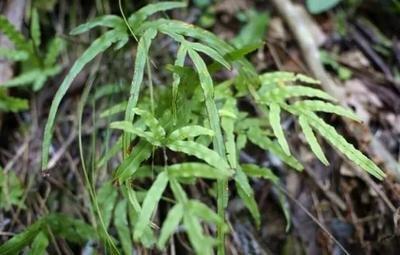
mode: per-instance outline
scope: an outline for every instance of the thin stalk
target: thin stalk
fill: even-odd
[[[123,10],[121,0],[119,0],[118,3],[120,12],[122,16],[125,23],[134,39],[135,39],[137,43],[138,41],[138,40],[134,32],[127,19],[126,18],[126,17]]]
[[[206,107],[211,128],[214,132],[213,143],[213,147],[216,152],[226,161],[227,161],[225,150],[225,147],[220,124],[220,120],[216,104],[214,100],[214,91],[212,78],[208,71],[205,63],[198,53],[192,50],[188,50],[189,55],[197,69],[200,81],[201,86],[204,93]],[[217,253],[219,255],[225,255],[225,233],[224,229],[225,221],[225,209],[227,204],[228,198],[228,193],[227,180],[217,180],[217,213],[222,220],[217,226],[217,240],[218,238]]]
[[[85,158],[83,154],[82,131],[82,122],[83,110],[87,100],[89,93],[94,82],[93,83],[93,79],[84,90],[81,100],[79,103],[78,116],[78,140],[80,157],[83,171],[84,177],[90,197],[93,206],[94,206],[99,219],[102,230],[106,237],[107,243],[110,247],[113,254],[120,254],[116,246],[108,232],[103,219],[97,199],[93,182],[90,181],[89,175],[86,167]]]
[[[224,219],[224,221],[217,225],[217,241],[218,239],[217,254],[220,255],[225,255],[225,233],[224,228],[225,216],[225,210],[228,198],[228,184],[226,180],[217,180],[217,213],[221,219]],[[213,147],[222,158],[226,159],[225,148],[223,139],[222,132],[220,125],[220,121],[216,105],[212,98],[206,98],[205,101],[208,114],[208,117],[210,121],[211,128],[215,133],[213,141]]]
[[[148,82],[150,95],[151,109],[152,114],[154,115],[154,93],[152,77],[152,73],[151,68],[150,61],[151,60],[147,59],[146,64],[147,70]]]
[[[218,239],[217,254],[220,255],[225,255],[225,233],[224,228],[225,216],[225,210],[227,202],[228,194],[228,184],[226,180],[217,180],[217,212],[220,218],[224,220],[224,221],[217,225],[217,241]],[[217,120],[216,125],[211,125],[213,130],[215,133],[213,144],[214,149],[224,158],[226,158],[225,152],[225,148],[222,135],[221,128],[219,124],[219,118],[215,102],[210,100],[206,100],[206,105],[208,114],[210,119]]]

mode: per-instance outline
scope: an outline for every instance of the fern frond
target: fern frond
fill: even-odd
[[[22,61],[28,59],[29,55],[28,52],[21,50],[15,50],[7,48],[1,47],[0,48],[0,58],[2,58],[13,61]]]
[[[195,251],[195,254],[212,254],[212,248],[215,243],[215,240],[211,238],[206,236],[203,233],[203,229],[200,220],[196,216],[191,213],[186,213],[188,214],[184,214],[183,219],[184,225],[190,241]]]
[[[291,72],[277,71],[275,72],[270,72],[260,75],[259,77],[262,85],[269,87],[274,87],[282,85],[282,86],[286,84],[287,83],[296,81],[295,74]]]
[[[30,32],[31,34],[32,40],[35,46],[36,47],[38,48],[40,46],[41,42],[41,36],[40,23],[38,11],[35,7],[32,11],[31,22]]]
[[[202,53],[207,55],[215,61],[219,63],[225,67],[225,68],[229,69],[231,68],[229,63],[225,60],[223,56],[218,53],[217,51],[206,45],[201,43],[192,42],[186,41],[185,44],[189,47],[194,50]]]
[[[151,27],[158,30],[163,33],[173,33],[182,35],[186,37],[191,37],[198,40],[202,42],[202,44],[207,45],[212,48],[216,50],[222,55],[228,54],[231,51],[235,49],[232,46],[223,41],[214,34],[208,31],[201,28],[181,21],[175,20],[161,19],[155,20],[157,21],[148,22],[141,27],[139,31],[144,31]]]
[[[329,163],[325,156],[325,155],[317,140],[317,139],[314,134],[312,129],[309,124],[306,117],[304,115],[300,115],[299,118],[299,123],[302,129],[306,139],[310,147],[313,152],[321,162],[325,165],[329,165]]]
[[[178,91],[179,85],[181,81],[181,76],[177,73],[173,73],[172,95],[172,106],[174,125],[176,122],[177,118],[176,114],[177,110],[176,111],[177,105],[177,101]],[[178,50],[176,59],[174,65],[177,66],[182,67],[184,66],[184,62],[187,54],[187,49],[182,43]]]
[[[114,174],[114,179],[123,182],[129,179],[138,169],[141,163],[146,160],[151,156],[153,146],[147,142],[143,140],[138,143],[134,148],[132,153],[126,158],[124,160],[118,167],[115,171]]]
[[[319,118],[316,114],[312,113],[308,113],[305,117],[312,127],[322,135],[326,140],[330,142],[332,146],[339,150],[342,153],[351,161],[372,175],[381,180],[385,177],[385,173],[371,160],[358,150],[351,144],[344,139],[340,134],[338,134],[335,128],[326,123],[323,119]]]
[[[167,240],[168,242],[169,237],[173,235],[179,225],[179,224],[182,220],[184,213],[184,206],[180,203],[178,203],[172,207],[169,211],[164,222],[160,231],[160,235],[157,243],[157,247],[162,251],[165,247]]]
[[[171,1],[164,1],[166,2],[162,2],[151,4],[149,4],[143,7],[134,13],[128,18],[128,22],[131,27],[135,30],[138,26],[150,16],[158,12],[165,11],[178,8],[182,8],[187,6],[187,3],[183,2]]]
[[[226,179],[233,175],[230,171],[221,168],[219,169],[210,166],[206,164],[200,163],[183,163],[171,165],[166,168],[169,176],[187,178],[191,177],[195,177],[211,179]]]
[[[93,20],[86,23],[82,24],[75,28],[70,32],[70,35],[76,35],[87,32],[88,31],[94,28],[99,26],[111,28],[124,29],[125,27],[124,21],[118,16],[114,15],[103,15],[105,16],[98,17]],[[120,30],[123,31],[125,30]]]
[[[260,75],[260,80],[262,84],[262,85],[273,86],[282,86],[287,84],[288,83],[293,83],[297,81],[306,83],[311,84],[320,84],[320,81],[314,79],[310,77],[303,74],[295,74],[291,72],[279,71],[275,71],[277,72],[270,72]]]
[[[253,164],[245,164],[241,165],[242,168],[244,173],[248,176],[256,178],[263,178],[269,180],[270,180],[275,183],[280,179],[273,173],[271,169],[265,167],[261,167],[257,165]]]
[[[321,84],[321,82],[320,81],[310,77],[303,74],[296,74],[296,81],[298,81],[310,84]]]
[[[294,109],[300,109],[308,111],[317,112],[323,112],[332,113],[352,119],[356,121],[360,121],[360,119],[354,112],[339,105],[335,105],[331,103],[326,102],[319,100],[302,100],[304,101],[299,101],[293,104]]]
[[[276,103],[270,103],[269,106],[269,118],[270,124],[276,137],[277,137],[278,142],[282,148],[284,152],[288,155],[290,155],[290,150],[282,129],[280,118],[280,114],[281,110],[280,106]]]
[[[0,15],[0,30],[3,34],[7,36],[10,41],[12,41],[17,49],[26,51],[31,52],[31,48],[30,44],[25,38],[22,33],[17,30],[14,26],[15,25],[11,24],[7,17]]]
[[[238,160],[237,157],[237,152],[234,133],[234,129],[236,116],[234,112],[238,111],[236,110],[236,101],[232,98],[228,98],[226,101],[224,106],[219,112],[221,116],[221,126],[225,134],[225,144],[227,156],[228,161],[232,169],[236,169]]]
[[[205,101],[208,114],[210,125],[215,134],[213,138],[214,138],[214,146],[220,156],[225,155],[225,148],[222,136],[219,117],[217,109],[214,100],[214,93],[213,82],[211,77],[207,69],[206,65],[204,61],[196,51],[189,49],[188,53],[194,64],[197,70]]]
[[[166,133],[164,129],[159,122],[150,112],[137,108],[133,108],[132,111],[136,114],[141,116],[145,123],[149,128],[155,137],[159,138],[161,139],[165,137]]]
[[[13,112],[17,112],[19,111],[28,109],[28,101],[24,99],[13,97],[6,95],[6,94],[3,89],[0,88],[0,112],[2,111],[6,112],[10,111]]]
[[[210,136],[214,136],[214,132],[211,129],[205,128],[201,126],[195,125],[190,125],[174,130],[167,138],[171,141],[184,140],[184,139],[196,137],[202,135]]]
[[[204,220],[206,222],[217,224],[222,224],[224,227],[225,231],[227,230],[227,226],[223,218],[222,218],[205,204],[196,200],[192,199],[187,202],[186,207],[190,212],[191,213],[196,216],[200,219]]]
[[[9,87],[7,88],[14,87],[23,86],[25,85],[32,84],[37,78],[41,76],[41,70],[39,69],[35,69],[30,71],[25,72],[20,75],[15,77],[12,79],[0,85],[3,87]]]
[[[121,39],[121,33],[114,30],[112,30],[107,32],[103,35],[94,41],[91,45],[76,61],[72,67],[57,91],[50,108],[49,116],[45,127],[44,136],[42,146],[42,169],[46,169],[48,161],[48,156],[53,130],[53,128],[56,116],[57,111],[62,99],[66,93],[72,82],[86,64],[99,54],[107,49],[114,43]]]
[[[279,158],[288,165],[299,171],[303,170],[303,166],[301,164],[297,159],[292,156],[286,154],[283,150],[279,144],[275,143],[269,139],[266,135],[262,134],[261,130],[260,130],[256,128],[251,128],[247,133],[247,135],[249,139],[252,143],[265,150],[269,151],[273,154]]]
[[[268,104],[272,101],[276,102],[283,101],[286,99],[293,97],[314,97],[323,99],[331,101],[337,101],[336,99],[325,92],[321,90],[309,87],[297,85],[295,86],[284,86],[276,88],[270,90],[265,93],[260,94],[260,103]]]
[[[168,177],[167,172],[161,172],[157,177],[148,191],[144,200],[142,206],[134,231],[134,239],[137,240],[141,238],[146,228],[150,224],[150,220],[157,205],[168,183]]]
[[[167,147],[172,150],[178,152],[182,152],[186,154],[194,156],[206,162],[210,165],[218,169],[229,169],[229,166],[227,162],[216,152],[208,148],[201,144],[191,141],[177,141],[167,144]]]
[[[125,111],[127,106],[127,101],[122,101],[124,102],[114,104],[114,105],[108,108],[102,112],[100,114],[100,118],[104,118],[109,117],[111,116]]]
[[[243,189],[236,181],[236,188],[239,196],[243,202],[247,209],[248,209],[256,224],[256,226],[260,226],[261,222],[261,216],[259,210],[258,205],[253,195],[247,195],[246,192],[245,193]]]
[[[152,40],[157,36],[157,30],[150,29],[143,35],[138,44],[133,77],[131,84],[130,96],[129,97],[128,104],[125,115],[125,120],[132,122],[133,121],[135,112],[133,110],[136,106],[139,96],[140,89],[143,79],[145,65],[148,57],[148,53]]]
[[[65,47],[65,43],[64,40],[59,37],[54,37],[56,38],[52,39],[48,46],[44,61],[44,65],[47,67],[49,67],[53,66],[56,62],[57,58]]]
[[[144,131],[143,129],[136,127],[131,123],[126,121],[118,121],[110,123],[110,128],[114,129],[118,129],[128,133],[131,133],[142,138],[143,138],[150,143],[155,146],[161,146],[162,142],[158,136],[157,136],[152,132]]]
[[[135,113],[133,110],[136,106],[138,101],[141,85],[143,80],[144,70],[147,60],[148,56],[148,52],[152,41],[155,37],[157,35],[157,31],[153,29],[148,29],[145,33],[140,39],[138,44],[136,57],[135,62],[134,72],[130,88],[130,95],[128,101],[127,107],[125,113],[125,120],[129,122],[133,121]],[[130,138],[128,134],[124,134],[124,150],[127,150],[128,145],[130,141]]]

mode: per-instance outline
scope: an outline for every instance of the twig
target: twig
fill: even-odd
[[[340,209],[343,211],[344,211],[348,208],[347,207],[344,201],[335,193],[331,191],[323,185],[319,179],[318,179],[313,171],[306,167],[305,168],[305,172],[308,174],[318,187],[330,201],[336,205]]]
[[[341,250],[347,255],[351,255],[350,254],[344,247],[329,231],[310,211],[306,209],[302,203],[301,203],[294,197],[281,185],[276,185],[279,189],[281,191],[301,209],[321,228],[328,236],[332,241],[336,243]],[[282,0],[277,0],[280,1]]]

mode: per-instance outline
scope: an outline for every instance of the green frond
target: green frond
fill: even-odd
[[[226,179],[232,175],[232,173],[226,169],[220,168],[218,169],[202,163],[179,163],[181,164],[176,164],[166,167],[166,171],[167,171],[169,176],[185,178],[195,177],[199,178],[214,179]]]
[[[247,195],[246,192],[244,192],[243,188],[237,183],[236,182],[236,186],[238,194],[241,199],[246,207],[249,211],[255,222],[257,227],[259,227],[261,224],[261,216],[259,210],[258,205],[253,195]]]
[[[128,221],[127,214],[128,204],[126,199],[122,200],[120,200],[115,207],[114,218],[114,224],[118,234],[119,239],[121,242],[122,249],[125,254],[132,254],[133,251],[132,246],[131,234]]]
[[[115,121],[117,122],[113,122],[110,124],[110,128],[117,129],[121,130],[128,133],[131,133],[146,140],[148,142],[155,146],[161,146],[162,142],[161,140],[160,142],[160,137],[156,135],[152,132],[144,131],[143,129],[136,127],[131,123],[126,121]]]
[[[133,78],[131,83],[130,90],[130,95],[128,101],[127,107],[125,113],[125,120],[131,122],[133,121],[135,113],[133,109],[136,107],[138,101],[140,90],[142,83],[144,74],[144,70],[148,57],[148,52],[152,41],[157,34],[157,30],[149,29],[140,39],[137,48],[137,52],[135,62]],[[128,135],[125,135],[124,142],[124,146],[126,150],[128,144],[130,140]]]
[[[25,51],[21,50],[15,50],[7,48],[1,47],[0,48],[0,58],[2,58],[13,61],[20,61],[27,60],[29,56],[29,53]]]
[[[331,103],[322,101],[320,100],[302,100],[304,101],[299,101],[293,104],[294,109],[309,111],[314,112],[321,112],[332,113],[352,119],[356,121],[360,121],[360,119],[354,112],[339,105],[335,105]]]
[[[225,232],[228,228],[223,219],[216,213],[205,204],[199,201],[192,199],[193,200],[189,200],[185,206],[185,209],[189,210],[193,215],[198,217],[198,218],[203,220],[206,222],[217,224],[221,224],[224,225],[225,230]]]
[[[0,112],[2,111],[6,112],[10,111],[12,112],[16,112],[28,109],[28,101],[25,99],[18,98],[10,96],[9,97],[1,87],[0,89]]]
[[[132,149],[132,153],[129,154],[122,162],[115,171],[113,176],[115,180],[119,180],[117,181],[123,182],[129,179],[138,169],[141,163],[146,160],[151,156],[153,146],[149,143],[145,141],[141,141]]]
[[[118,41],[122,37],[120,32],[112,30],[107,32],[93,42],[89,48],[78,58],[72,67],[57,91],[50,108],[49,116],[45,127],[44,136],[42,146],[42,169],[46,169],[48,161],[48,156],[55,120],[57,111],[61,101],[75,78],[88,62],[89,62],[99,54],[107,49],[114,43]]]
[[[210,47],[201,43],[192,42],[186,41],[185,43],[186,47],[190,48],[198,52],[200,52],[209,56],[210,58],[224,66],[225,68],[229,69],[231,68],[230,64],[226,61],[222,55],[220,55],[217,51]]]
[[[320,81],[310,77],[303,74],[296,74],[296,81],[299,81],[304,83],[313,84],[321,84],[321,82]]]
[[[165,137],[166,133],[164,129],[161,125],[157,118],[154,117],[150,112],[137,108],[133,108],[132,111],[133,112],[136,114],[141,116],[144,122],[149,128],[153,135],[158,138],[161,139]]]
[[[184,206],[180,203],[178,203],[171,208],[168,213],[161,229],[159,238],[157,243],[157,247],[161,250],[164,249],[167,241],[174,233],[178,227],[180,222],[181,222],[184,214]]]
[[[190,213],[186,213],[183,217],[184,226],[185,226],[190,242],[194,249],[196,254],[212,254],[212,248],[215,243],[215,242],[212,238],[206,237],[203,233],[203,229],[199,219],[194,215]]]
[[[177,117],[176,115],[177,109],[176,111],[177,105],[178,89],[181,81],[181,77],[182,76],[177,73],[173,73],[172,95],[172,109],[173,113],[174,123],[175,125]],[[174,65],[177,66],[182,67],[184,66],[184,62],[187,54],[187,49],[182,43],[178,50],[176,59]]]
[[[344,139],[340,134],[338,134],[335,128],[326,123],[323,119],[319,118],[316,114],[310,113],[305,116],[310,125],[323,136],[326,140],[330,142],[332,146],[339,150],[342,153],[352,162],[371,174],[372,175],[381,180],[385,177],[385,173],[371,160],[364,155],[351,144]]]
[[[156,178],[148,191],[144,200],[142,206],[134,231],[134,239],[137,240],[141,238],[144,233],[145,229],[150,223],[151,218],[156,207],[168,183],[168,176],[166,172],[161,172]]]
[[[70,32],[70,35],[76,35],[87,32],[92,29],[99,26],[104,27],[110,28],[119,29],[122,31],[121,29],[125,28],[125,24],[123,20],[118,16],[114,15],[103,15],[105,16],[98,17],[93,20],[86,23],[82,24],[75,28]]]
[[[166,2],[161,2],[150,4],[148,4],[140,9],[134,13],[128,18],[128,22],[129,24],[134,30],[143,22],[150,16],[158,12],[160,12],[178,8],[183,8],[187,6],[187,3],[183,2],[171,1],[164,1]]]
[[[172,150],[178,152],[182,152],[186,154],[194,156],[206,162],[210,165],[218,169],[229,169],[229,166],[227,162],[215,151],[208,148],[201,144],[191,141],[177,141],[167,144],[167,147]]]
[[[7,87],[9,88],[11,87],[15,87],[27,85],[34,83],[36,79],[42,75],[42,71],[39,69],[33,69],[33,70],[25,72],[24,71],[21,75],[17,76],[10,80],[0,85],[3,87]]]
[[[247,135],[249,139],[252,143],[265,150],[269,151],[280,159],[285,163],[295,169],[299,171],[303,170],[303,166],[301,164],[297,159],[292,156],[286,154],[283,150],[279,144],[275,143],[272,141],[258,129],[254,128],[251,128],[247,133]]]
[[[46,234],[42,231],[39,232],[39,233],[34,239],[31,246],[30,254],[45,254],[46,252],[47,247],[49,244],[49,239]]]
[[[44,61],[44,65],[47,67],[52,67],[56,62],[57,58],[64,49],[65,47],[65,41],[59,37],[54,37],[56,38],[52,39],[48,46]]]
[[[261,167],[255,164],[242,164],[241,166],[243,170],[243,171],[247,176],[255,178],[261,178],[265,179],[270,180],[275,183],[279,180],[277,176],[273,173],[271,169],[265,167]]]
[[[127,106],[127,101],[122,101],[124,102],[117,103],[106,109],[102,112],[100,114],[100,118],[106,118],[125,111]]]
[[[207,69],[206,65],[204,61],[196,51],[189,49],[188,53],[194,64],[198,73],[199,78],[203,93],[205,101],[211,128],[215,132],[214,138],[214,142],[215,150],[217,150],[219,155],[225,155],[225,147],[223,142],[219,116],[214,100],[214,92],[213,81]]]
[[[315,136],[313,131],[308,122],[306,117],[304,115],[300,115],[299,118],[299,123],[302,129],[306,139],[310,147],[313,152],[321,162],[325,165],[329,165],[329,163],[325,156],[325,155],[322,149],[319,144],[317,139]]]
[[[276,137],[277,137],[278,142],[282,148],[284,152],[288,155],[290,155],[290,150],[288,144],[284,135],[283,130],[281,125],[280,116],[281,109],[277,103],[270,103],[269,106],[269,118],[270,124]]]
[[[184,139],[197,137],[202,135],[209,136],[214,136],[214,132],[210,129],[197,125],[189,125],[177,129],[172,132],[168,137],[168,138],[171,142],[180,140],[184,140]]]
[[[271,102],[276,102],[283,101],[286,99],[294,97],[313,97],[327,100],[332,101],[337,101],[336,99],[325,92],[321,90],[299,85],[292,86],[281,86],[260,94],[260,103],[267,104]]]
[[[41,42],[41,34],[40,25],[39,14],[36,8],[35,7],[32,11],[31,22],[30,32],[31,34],[32,40],[35,46],[36,47],[38,48],[40,46]]]
[[[15,47],[19,50],[23,50],[28,52],[32,52],[32,50],[30,42],[24,37],[22,33],[15,28],[13,24],[12,25],[6,16],[0,15],[0,32],[2,32],[8,39],[14,43]]]

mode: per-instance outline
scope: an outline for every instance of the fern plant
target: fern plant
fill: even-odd
[[[182,2],[162,2],[145,6],[127,18],[113,15],[106,15],[79,26],[71,32],[75,35],[86,32],[97,27],[107,28],[75,62],[59,88],[53,100],[44,133],[42,157],[42,169],[47,170],[49,151],[58,108],[73,80],[90,61],[114,45],[114,50],[121,50],[127,47],[130,40],[137,43],[133,79],[124,100],[102,111],[100,118],[113,118],[110,128],[120,138],[97,163],[97,167],[101,168],[116,155],[123,154],[122,160],[113,173],[113,182],[118,184],[121,196],[116,204],[113,224],[119,236],[119,244],[112,238],[108,239],[114,253],[132,254],[132,241],[138,242],[147,247],[165,248],[168,241],[181,225],[196,254],[212,254],[215,246],[219,254],[224,254],[225,235],[229,229],[225,220],[225,209],[229,201],[228,182],[234,182],[236,190],[256,222],[260,226],[260,216],[249,178],[264,178],[278,185],[278,179],[270,169],[254,164],[243,164],[237,155],[250,143],[274,154],[291,168],[301,171],[304,167],[292,154],[281,124],[282,111],[297,118],[311,150],[323,164],[329,164],[317,139],[316,132],[357,165],[380,180],[385,176],[384,172],[346,140],[317,113],[322,112],[358,119],[350,110],[334,104],[335,99],[324,92],[308,86],[319,83],[312,78],[299,74],[280,72],[257,74],[253,66],[246,60],[245,55],[257,49],[258,44],[235,48],[204,29],[180,21],[168,19],[149,19],[155,13],[185,6]],[[151,73],[151,46],[160,35],[170,37],[178,46],[174,63],[165,67],[171,74],[171,86],[152,88]],[[211,190],[215,190],[216,210],[198,199],[190,197],[185,188],[200,179],[208,180]],[[98,214],[106,231],[111,226],[110,222],[112,211],[101,206],[101,200],[92,196],[92,203],[103,212]],[[160,203],[166,203],[170,209],[158,232],[152,218]],[[222,68],[238,70],[235,78],[218,83],[212,76]],[[258,116],[242,110],[239,106],[239,100],[252,99],[257,108]],[[110,199],[118,199],[115,189],[110,183],[93,192],[99,194],[108,194]],[[150,188],[143,193],[135,184],[139,181],[148,178],[153,180]],[[164,163],[154,164],[151,158],[158,151],[164,154]],[[216,225],[216,230],[207,235],[204,226]],[[148,82],[143,81],[146,72],[150,78]],[[142,83],[149,83],[149,88],[143,88]],[[172,152],[173,160],[166,158]]]
[[[47,46],[47,48],[43,53],[41,50],[41,33],[39,15],[37,10],[33,8],[30,23],[30,36],[28,39],[10,23],[7,17],[0,15],[0,30],[14,45],[16,49],[11,49],[0,47],[0,58],[8,60],[20,64],[21,70],[19,75],[10,80],[0,84],[0,110],[7,111],[15,111],[22,110],[27,108],[27,101],[22,99],[11,97],[7,95],[5,89],[13,87],[30,86],[35,91],[40,90],[48,79],[58,74],[61,70],[61,66],[56,63],[58,57],[64,47],[64,41],[58,37],[53,38]]]

